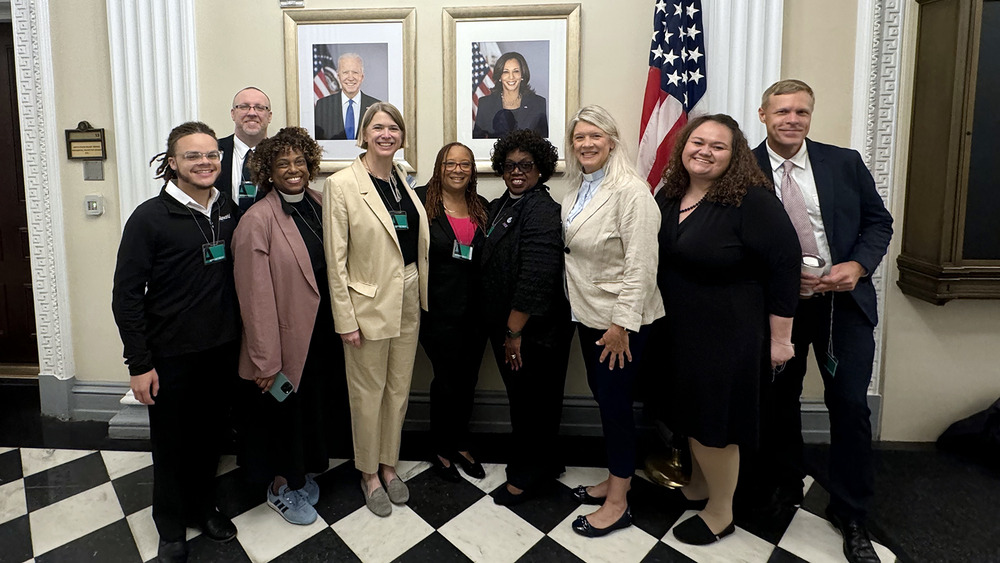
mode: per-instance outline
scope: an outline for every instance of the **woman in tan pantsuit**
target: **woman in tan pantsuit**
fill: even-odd
[[[415,193],[406,185],[404,171],[392,162],[394,154],[405,144],[405,127],[399,110],[387,102],[374,103],[362,117],[359,145],[367,151],[326,181],[323,200],[325,244],[335,328],[345,344],[345,360],[351,409],[355,464],[364,476],[361,484],[368,508],[381,517],[390,515],[392,503],[406,503],[410,494],[395,470],[418,338],[420,309],[426,309],[429,232],[425,212]]]

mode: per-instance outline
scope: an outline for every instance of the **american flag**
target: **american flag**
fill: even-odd
[[[336,72],[336,61],[330,54],[325,45],[317,44],[313,44],[313,65],[314,105],[322,98],[340,91],[340,88]]]
[[[492,65],[499,56],[501,51],[495,42],[482,43],[472,42],[472,118],[474,122],[478,111],[479,99],[490,94],[495,84],[492,75]],[[492,61],[487,60],[487,56],[492,56]]]
[[[644,175],[653,189],[659,185],[677,134],[686,123],[690,114],[699,112],[698,104],[704,97],[706,90],[706,75],[704,29],[700,0],[687,0],[672,2],[656,0],[653,20],[654,28],[650,49],[648,74],[644,97],[640,129],[638,172]]]

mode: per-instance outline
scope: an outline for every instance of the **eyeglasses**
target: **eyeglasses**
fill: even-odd
[[[181,156],[185,161],[194,162],[200,161],[204,158],[206,158],[210,161],[219,161],[221,158],[221,152],[217,151],[202,152],[194,151],[189,151],[182,154]]]
[[[259,113],[264,113],[269,111],[271,109],[267,106],[258,104],[250,105],[252,104],[239,104],[233,107],[242,112],[247,112],[252,109]]]
[[[505,173],[509,173],[513,172],[515,168],[526,174],[533,170],[535,165],[534,161],[526,161],[518,162],[506,161],[503,165],[503,169]]]
[[[470,171],[472,167],[472,163],[469,161],[463,161],[459,162],[451,161],[445,161],[444,166],[446,171],[453,171],[457,168],[464,172]]]

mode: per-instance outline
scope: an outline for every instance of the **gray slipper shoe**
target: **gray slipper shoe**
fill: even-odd
[[[405,504],[409,499],[409,492],[405,483],[397,475],[397,477],[385,484],[388,492],[388,497],[391,502],[395,504]]]
[[[386,517],[390,515],[392,510],[389,496],[384,488],[379,487],[369,495],[367,492],[367,486],[365,482],[361,482],[361,487],[366,500],[366,506],[371,512],[380,517]]]

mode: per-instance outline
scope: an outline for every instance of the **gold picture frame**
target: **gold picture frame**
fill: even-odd
[[[344,137],[343,117],[338,117],[340,130],[334,122],[331,111],[316,111],[320,99],[326,97],[339,99],[340,93],[334,67],[338,57],[351,53],[362,57],[364,70],[360,90],[363,100],[372,98],[387,101],[399,108],[405,120],[407,143],[395,159],[409,172],[415,172],[417,162],[416,137],[415,77],[416,55],[415,8],[375,8],[361,9],[297,10],[284,12],[284,26],[287,120],[288,125],[305,127],[324,149],[320,171],[328,173],[347,167],[361,151],[354,140]],[[363,115],[356,115],[356,128]],[[378,93],[371,96],[366,88]]]
[[[558,173],[565,169],[564,133],[567,123],[579,106],[580,3],[511,6],[449,7],[443,9],[444,121],[445,142],[459,141],[469,146],[476,156],[476,165],[479,172],[490,172],[489,151],[496,137],[513,127],[532,127],[559,149]],[[529,125],[519,122],[511,111],[495,111],[499,106],[499,80],[493,81],[492,67],[498,59],[518,55],[530,72],[522,71],[528,91],[521,90],[518,97],[523,105],[519,113]]]

